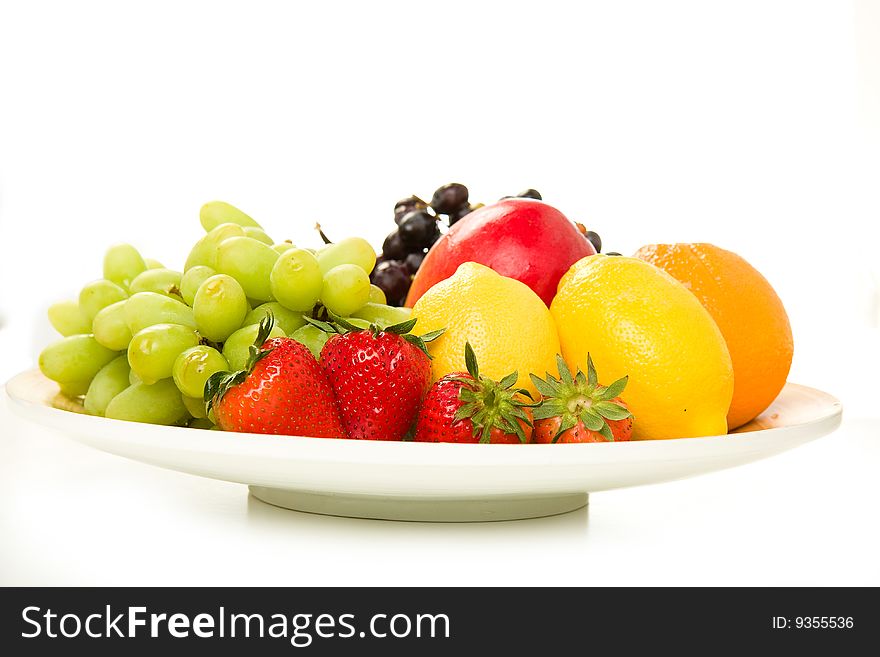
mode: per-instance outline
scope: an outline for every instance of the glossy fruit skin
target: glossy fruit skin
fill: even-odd
[[[385,260],[397,260],[405,258],[408,252],[408,248],[402,240],[398,230],[395,230],[384,239],[382,250],[382,254]]]
[[[383,290],[388,303],[392,305],[401,305],[407,294],[411,281],[403,262],[395,260],[386,260],[378,264],[370,276],[371,282]]]
[[[425,254],[418,252],[420,253],[412,253],[408,255],[404,261],[404,265],[407,271],[411,275],[415,275],[423,262]]]
[[[437,283],[450,277],[462,263],[471,261],[486,265],[502,275],[519,280],[529,286],[548,307],[551,302],[560,279],[573,263],[587,256],[595,254],[595,250],[589,242],[583,238],[573,223],[555,208],[540,201],[512,197],[473,211],[457,222],[431,248],[414,279],[405,303],[411,308],[425,292]]]
[[[537,200],[542,200],[542,195],[535,189],[530,188],[520,192],[515,196],[518,198],[529,198]]]
[[[579,420],[576,425],[562,434],[556,443],[604,443],[609,441],[598,432],[587,429]],[[555,417],[535,421],[532,442],[536,443],[547,444],[553,443],[553,439],[559,428],[561,418]],[[633,417],[620,420],[606,420],[615,442],[629,441],[632,437]],[[611,401],[627,406],[620,397],[616,397]]]
[[[322,368],[304,345],[290,338],[272,338],[263,345],[262,351],[271,350],[269,354],[257,362],[253,370],[242,383],[231,388],[213,407],[218,426],[226,431],[333,438],[347,437],[336,407],[333,391]]]
[[[399,201],[395,204],[394,211],[394,217],[395,223],[399,225],[405,215],[413,211],[421,210],[425,210],[428,204],[417,196],[410,196]]]
[[[440,214],[449,214],[467,204],[469,199],[469,192],[466,186],[460,183],[448,183],[434,191],[430,204],[433,210]]]
[[[430,361],[424,353],[398,335],[382,331],[374,335],[370,330],[351,332],[330,337],[322,349],[320,361],[335,395],[340,416],[349,436],[354,439],[371,440],[402,440],[415,421],[421,403],[430,385],[431,378]]]
[[[465,204],[447,215],[449,227],[453,225],[469,214],[475,210],[470,204]]]
[[[583,367],[590,353],[598,371],[610,382],[628,374],[629,380],[625,394],[627,405],[636,419],[633,431],[633,439],[663,439],[722,435],[727,432],[726,418],[733,392],[733,368],[723,336],[711,316],[687,288],[660,269],[638,259],[600,255],[580,260],[561,280],[550,310],[558,328],[562,356],[570,368]]]
[[[421,442],[480,443],[480,434],[474,435],[472,421],[467,418],[456,421],[454,415],[462,405],[459,394],[464,384],[455,378],[473,378],[466,372],[454,372],[443,377],[432,386],[424,400],[416,428],[414,441]],[[489,444],[521,444],[520,438],[514,433],[507,433],[498,428],[493,428],[490,433]],[[532,442],[532,427],[519,420],[528,442]],[[531,411],[527,409],[526,412],[531,419]]]
[[[451,372],[461,371],[465,366],[463,355],[466,342],[470,343],[480,364],[480,372],[491,379],[499,380],[514,369],[519,375],[517,385],[537,397],[537,391],[529,377],[529,373],[557,373],[556,355],[560,350],[557,328],[552,316],[541,300],[529,287],[517,280],[502,276],[486,266],[471,262],[460,265],[455,274],[431,288],[414,306],[412,317],[417,318],[420,332],[445,329],[445,333],[427,346],[433,358],[431,364],[434,381]]]
[[[634,256],[659,267],[684,284],[700,301],[714,319],[726,341],[733,365],[734,377],[734,392],[727,418],[729,429],[734,429],[752,420],[769,406],[785,385],[793,357],[793,337],[788,317],[781,300],[763,275],[739,255],[710,244],[659,244],[642,247]]]
[[[403,243],[410,251],[428,248],[436,242],[440,234],[439,228],[436,219],[425,211],[413,211],[403,217],[399,226],[398,232]]]

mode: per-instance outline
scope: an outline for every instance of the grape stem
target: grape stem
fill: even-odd
[[[320,223],[316,222],[315,227],[319,234],[324,244],[331,244],[333,243],[326,235],[322,230]]]

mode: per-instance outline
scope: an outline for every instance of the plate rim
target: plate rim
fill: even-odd
[[[805,385],[787,382],[780,395],[788,388],[805,390],[826,398],[829,403],[826,412],[803,423],[707,437],[577,444],[500,444],[489,447],[481,444],[421,443],[410,441],[378,441],[197,430],[191,428],[122,421],[56,408],[48,403],[19,394],[18,388],[26,378],[38,376],[48,381],[36,367],[15,374],[3,387],[14,413],[42,425],[84,438],[89,435],[89,427],[99,427],[97,433],[105,435],[111,425],[126,429],[122,444],[156,444],[155,433],[161,431],[166,437],[186,435],[188,439],[172,449],[186,451],[202,448],[213,454],[231,455],[237,452],[252,455],[255,447],[265,448],[267,452],[281,452],[296,446],[299,459],[308,457],[313,460],[364,464],[368,461],[425,464],[424,456],[430,452],[434,465],[482,466],[504,462],[511,465],[558,465],[559,460],[569,464],[581,463],[573,454],[589,453],[591,464],[630,460],[646,451],[656,460],[658,445],[669,446],[670,457],[683,449],[726,444],[742,449],[752,446],[764,452],[767,435],[781,436],[792,430],[807,430],[814,435],[799,442],[806,442],[833,432],[842,421],[843,403],[830,393]]]

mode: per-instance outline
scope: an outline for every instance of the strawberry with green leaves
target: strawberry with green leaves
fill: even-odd
[[[275,320],[270,314],[262,321],[245,369],[234,372],[217,372],[208,379],[205,386],[204,399],[213,411],[218,426],[225,431],[335,438],[347,437],[337,409],[334,393],[324,371],[306,346],[289,338],[276,338],[266,341]]]
[[[619,441],[626,441],[631,439],[633,417],[620,395],[626,386],[629,377],[623,377],[606,386],[599,385],[597,373],[591,358],[588,353],[588,370],[586,376],[579,368],[574,376],[562,357],[557,355],[559,380],[548,373],[545,380],[530,373],[531,380],[544,399],[534,413],[535,420],[534,443],[573,443]]]
[[[465,344],[465,362],[467,371],[448,374],[437,381],[428,393],[422,406],[415,432],[415,440],[421,442],[482,443],[527,443],[531,441],[533,429],[532,407],[536,405],[527,391],[513,387],[519,376],[515,371],[498,382],[481,375],[475,354],[470,344]]]
[[[426,343],[441,336],[443,329],[420,336],[411,333],[417,321],[413,319],[381,329],[374,324],[364,329],[332,314],[329,323],[308,318],[309,323],[331,334],[321,351],[320,363],[334,392],[341,420],[350,438],[369,440],[403,440],[414,423],[431,381],[431,365]]]

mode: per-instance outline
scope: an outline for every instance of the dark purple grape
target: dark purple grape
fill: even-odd
[[[529,188],[515,195],[519,198],[529,198],[537,200],[542,200],[542,196],[537,190]]]
[[[395,230],[387,236],[383,243],[382,250],[383,258],[387,260],[400,260],[406,257],[409,250],[402,240],[399,231]]]
[[[439,227],[435,218],[424,211],[416,211],[406,214],[400,224],[398,232],[403,243],[408,248],[408,252],[419,251],[430,246],[439,237]]]
[[[428,204],[420,198],[416,196],[411,196],[396,202],[394,209],[394,220],[399,225],[406,214],[413,211],[427,209]]]
[[[459,183],[449,183],[437,189],[434,193],[430,204],[434,211],[441,214],[449,214],[468,203],[469,193],[467,187]]]
[[[387,260],[376,266],[370,276],[372,283],[383,290],[386,296],[387,304],[395,306],[403,305],[411,283],[411,277],[407,272],[406,266],[402,262],[394,260]]]
[[[449,221],[449,225],[452,226],[463,217],[472,212],[474,208],[469,205],[465,205],[452,213],[448,215]]]
[[[422,252],[415,252],[417,253],[412,253],[407,256],[404,262],[404,266],[406,267],[408,273],[413,276],[416,274],[424,259],[426,254]]]
[[[602,242],[600,236],[596,232],[588,230],[585,234],[585,236],[591,243],[595,249],[597,253],[601,253]]]
[[[621,256],[622,254],[618,252],[608,252],[604,255],[611,256]]]

